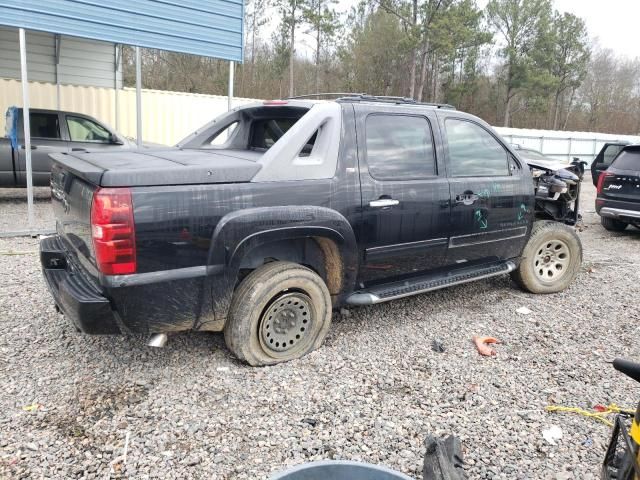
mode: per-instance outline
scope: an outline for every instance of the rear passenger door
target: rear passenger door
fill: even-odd
[[[66,152],[68,149],[68,145],[61,135],[61,129],[60,114],[56,112],[30,112],[31,152],[33,179],[33,184],[42,186],[49,185],[51,168],[51,160],[48,154]],[[26,186],[26,159],[24,147],[24,139],[21,140],[19,150],[17,180],[19,186]],[[20,132],[24,128],[20,124]]]
[[[464,264],[487,263],[519,256],[526,242],[528,229],[532,221],[534,205],[533,190],[530,175],[488,128],[467,118],[457,118],[453,115],[441,114],[441,128],[444,135],[448,175],[451,194],[451,214],[452,228],[448,254],[449,263]]]
[[[362,250],[361,282],[366,284],[421,272],[441,267],[445,263],[449,231],[449,189],[447,179],[440,167],[441,150],[435,140],[434,131],[437,127],[437,120],[433,112],[418,110],[414,113],[399,113],[398,108],[376,106],[356,105],[358,149],[362,198],[362,224],[357,233]]]

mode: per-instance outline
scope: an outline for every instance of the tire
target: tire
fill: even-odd
[[[322,343],[330,327],[332,312],[332,306],[330,294],[323,279],[312,270],[294,263],[277,261],[266,264],[251,272],[240,284],[234,293],[224,331],[225,341],[229,350],[241,360],[253,366],[271,365],[299,358],[318,348]]]
[[[560,223],[551,221],[536,221],[533,226],[530,238],[524,249],[520,263],[517,269],[511,273],[512,279],[523,289],[531,293],[542,294],[556,293],[565,290],[574,280],[581,266],[582,260],[582,244],[574,229]]]
[[[604,228],[609,231],[619,232],[624,231],[627,227],[629,224],[613,218],[607,217],[601,217],[601,223]]]

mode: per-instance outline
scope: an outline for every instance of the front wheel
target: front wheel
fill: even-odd
[[[574,229],[570,228],[563,224],[550,221],[536,221],[533,226],[530,238],[524,249],[519,267],[511,275],[512,279],[523,289],[532,293],[556,293],[566,289],[576,277],[582,262],[582,244]]]
[[[234,293],[224,332],[226,345],[237,357],[253,366],[270,365],[299,358],[316,349],[322,344],[331,324],[332,307],[330,294],[322,278],[310,269],[291,262],[273,262],[264,265],[250,273],[241,283]]]

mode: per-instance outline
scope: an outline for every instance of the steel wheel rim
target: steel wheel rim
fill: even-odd
[[[542,281],[546,283],[553,283],[563,277],[568,271],[571,260],[571,252],[567,243],[561,240],[555,239],[544,242],[539,246],[533,259],[533,266],[536,276]]]
[[[259,328],[259,335],[261,346],[269,355],[277,357],[287,356],[305,347],[310,338],[314,323],[314,318],[311,298],[303,292],[286,292],[276,297],[267,308],[261,317]]]

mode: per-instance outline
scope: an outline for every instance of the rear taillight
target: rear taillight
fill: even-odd
[[[601,172],[599,178],[598,176],[597,188],[597,192],[598,194],[602,193],[603,185],[604,185],[604,181],[606,177],[611,177],[615,176],[605,171]]]
[[[107,275],[134,274],[137,268],[136,259],[135,230],[132,199],[131,191],[127,188],[101,188],[94,193],[91,211],[91,228],[97,266],[103,274]]]

